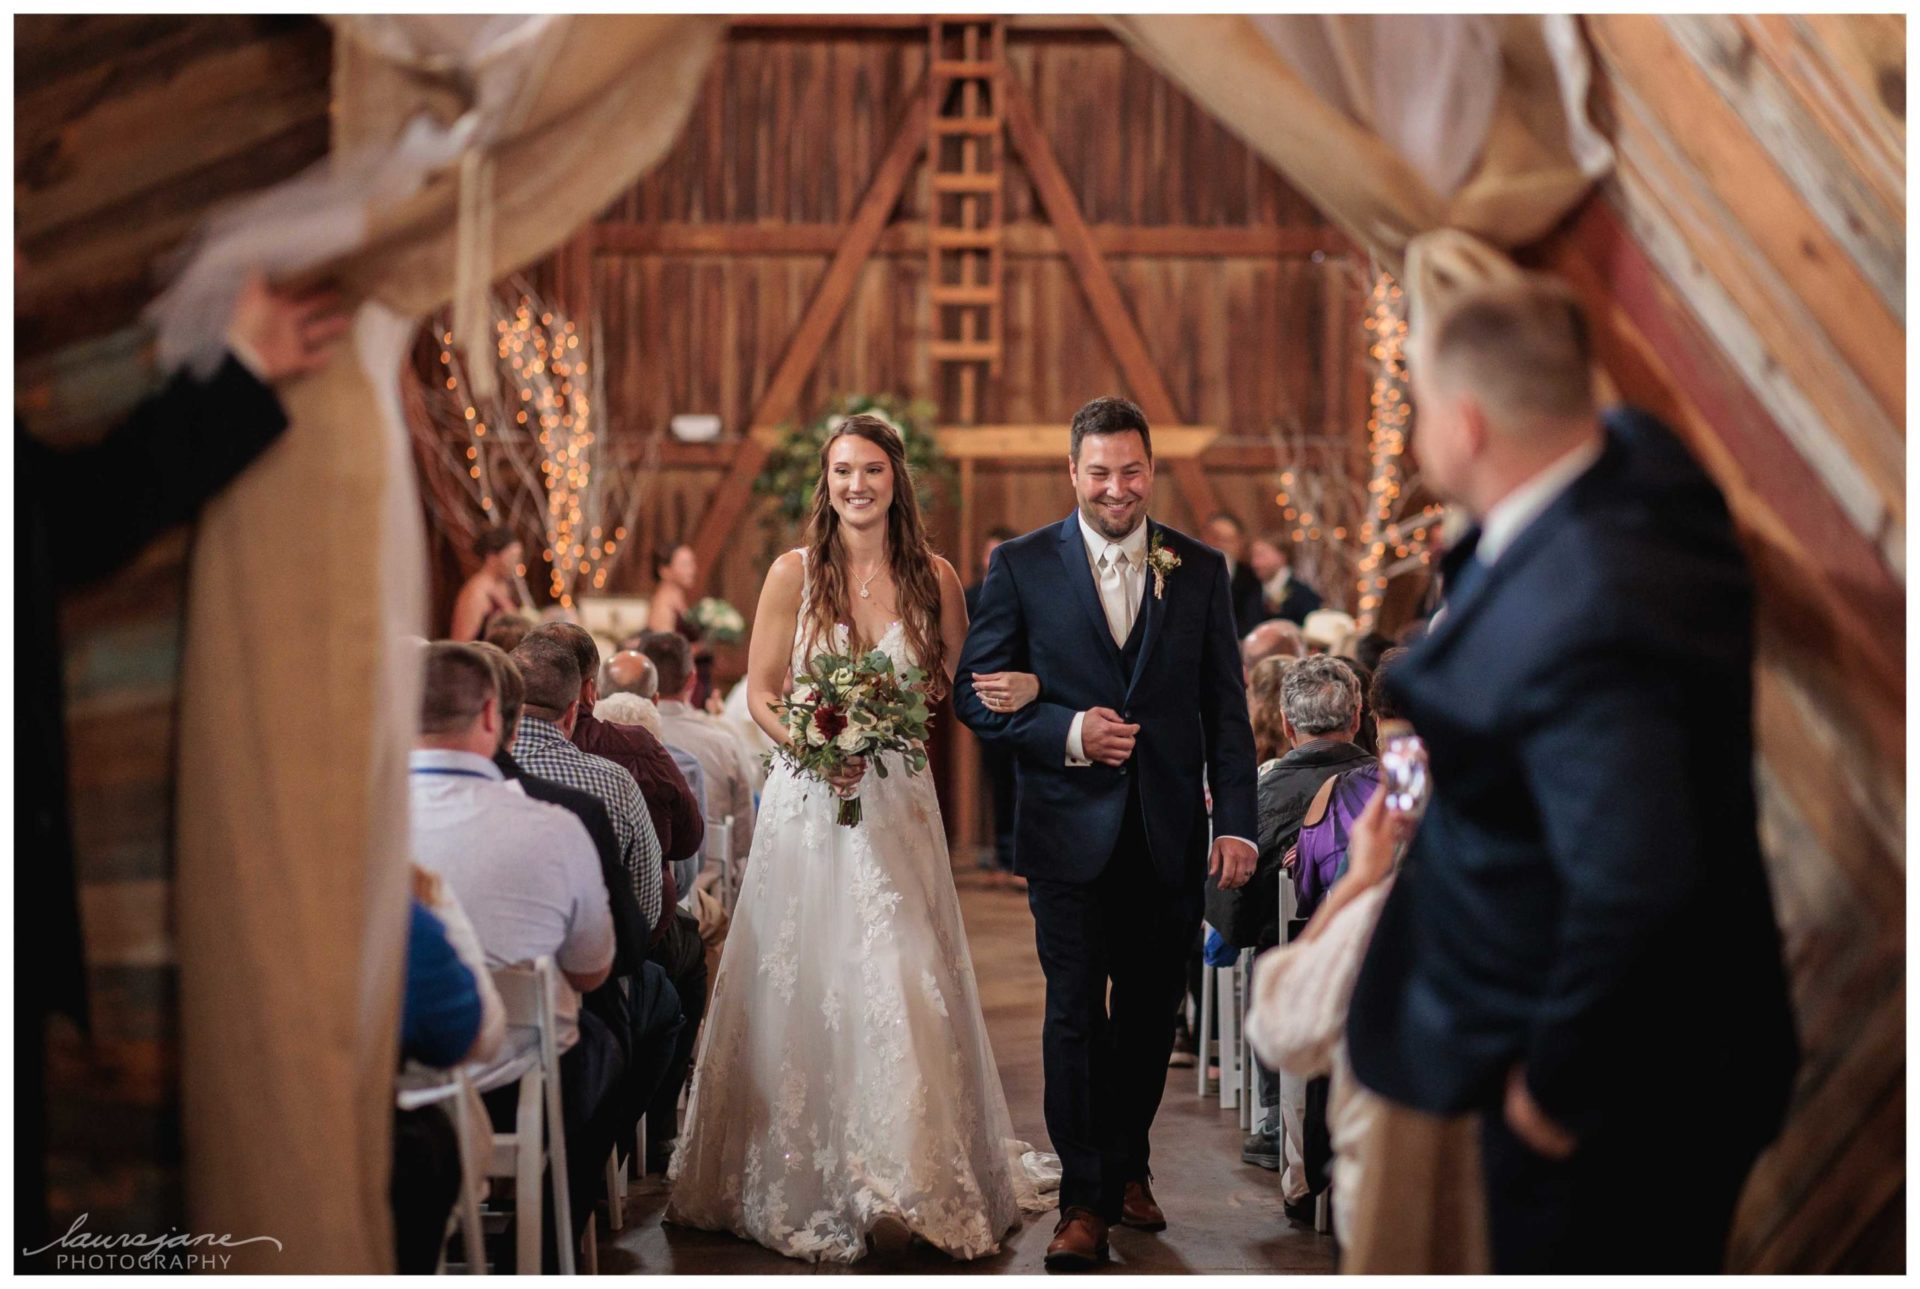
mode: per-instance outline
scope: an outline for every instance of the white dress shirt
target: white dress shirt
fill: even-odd
[[[1514,539],[1600,459],[1605,441],[1597,435],[1557,459],[1490,508],[1482,521],[1480,538],[1473,552],[1482,565],[1489,567],[1510,547]]]
[[[1083,514],[1077,514],[1086,554],[1115,645],[1124,646],[1141,605],[1149,529],[1144,517],[1134,530],[1116,542],[1104,536],[1088,524]],[[1066,765],[1076,767],[1092,765],[1092,761],[1083,754],[1082,731],[1086,712],[1076,713],[1069,729],[1066,746]]]
[[[561,807],[531,800],[515,785],[507,785],[490,759],[468,752],[416,749],[410,753],[410,840],[414,862],[442,877],[470,921],[491,969],[551,954],[561,971],[592,975],[611,964],[615,950],[614,931],[598,851],[581,820]],[[565,1051],[578,1039],[579,995],[561,978],[555,1002],[559,1047]]]

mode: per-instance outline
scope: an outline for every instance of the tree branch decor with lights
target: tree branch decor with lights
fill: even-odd
[[[524,281],[514,280],[508,293],[493,296],[493,350],[479,360],[495,363],[497,391],[491,397],[477,393],[473,355],[460,350],[445,319],[437,321],[430,336],[435,384],[423,390],[408,418],[423,473],[428,513],[439,530],[458,540],[495,525],[536,539],[547,567],[550,600],[571,609],[578,595],[602,588],[618,560],[654,471],[611,469],[605,445],[597,336],[583,337],[576,322],[544,302]]]

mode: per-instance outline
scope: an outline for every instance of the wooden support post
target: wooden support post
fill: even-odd
[[[1102,255],[1057,158],[1017,80],[1010,74],[1002,78],[1006,124],[1092,312],[1126,381],[1151,423],[1174,424],[1182,421],[1167,383],[1153,360]],[[1219,508],[1217,499],[1198,461],[1176,459],[1170,463],[1175,480],[1193,515],[1196,527]]]
[[[908,105],[869,186],[848,225],[846,232],[752,415],[723,480],[709,504],[693,541],[702,585],[750,499],[754,481],[768,454],[768,447],[756,430],[775,427],[793,414],[801,392],[825,344],[836,327],[927,139],[928,101],[918,90],[908,95]]]

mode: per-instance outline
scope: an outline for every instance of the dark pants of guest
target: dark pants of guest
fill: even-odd
[[[1162,881],[1148,854],[1137,799],[1131,797],[1118,842],[1107,867],[1090,883],[1072,883],[1029,877],[1029,902],[1035,918],[1038,953],[1047,983],[1043,1044],[1045,1118],[1052,1143],[1062,1160],[1061,1207],[1088,1207],[1117,1222],[1125,1183],[1149,1176],[1149,1131],[1164,1091],[1173,1037],[1175,1005],[1185,984],[1183,965],[1202,915],[1202,886],[1170,887]]]
[[[1508,1129],[1497,1106],[1481,1114],[1481,1140],[1493,1268],[1496,1273],[1721,1273],[1735,1206],[1757,1151],[1714,1123],[1710,1108],[1694,1103],[1617,1116],[1617,1127],[1592,1131],[1569,1160],[1554,1162],[1535,1154]],[[1622,1200],[1636,1198],[1629,1221],[1623,1226]]]
[[[1006,749],[995,745],[982,743],[980,751],[983,771],[991,790],[992,828],[994,841],[992,867],[1002,872],[1012,873],[1014,866],[1014,832],[1016,791],[1015,776],[1015,756]]]
[[[650,1154],[664,1148],[677,1137],[678,1099],[687,1079],[698,1029],[704,1015],[707,993],[707,972],[704,943],[700,935],[697,918],[677,910],[651,960],[663,970],[679,1000],[682,1017],[662,1079],[646,1108]]]
[[[619,1041],[601,1018],[583,1007],[578,1017],[579,1039],[560,1058],[563,1129],[566,1154],[573,1241],[577,1244],[597,1203],[603,1198],[605,1160],[614,1140],[619,1106],[616,1090],[622,1086],[627,1072]],[[519,1091],[517,1084],[489,1091],[483,1098],[494,1127],[507,1133],[515,1130]],[[550,1169],[548,1174],[547,1220],[543,1222],[543,1266],[552,1272],[558,1269]]]
[[[640,1116],[648,1112],[671,1067],[684,1024],[681,999],[665,968],[651,960],[642,962],[638,972],[605,985],[591,998],[596,1012],[618,1038],[624,1065],[624,1074],[615,1095],[610,1140],[618,1142],[624,1155],[631,1153]]]
[[[400,1274],[432,1275],[436,1269],[446,1234],[448,1220],[462,1183],[462,1167],[458,1137],[452,1122],[438,1105],[411,1111],[397,1111],[394,1118],[390,1204],[394,1221],[396,1268]]]

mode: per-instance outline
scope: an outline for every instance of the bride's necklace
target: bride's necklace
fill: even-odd
[[[871,599],[871,594],[869,589],[871,582],[886,568],[883,560],[880,564],[876,565],[872,573],[864,578],[860,578],[856,571],[855,576],[860,583],[858,594],[862,599]]]

